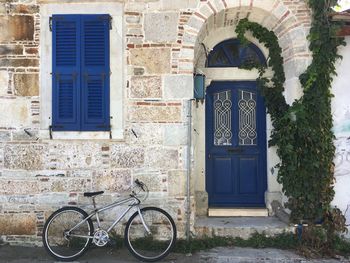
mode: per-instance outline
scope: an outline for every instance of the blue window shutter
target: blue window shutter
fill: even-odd
[[[81,67],[82,77],[82,124],[82,130],[89,131],[106,131],[110,130],[110,105],[109,107],[110,89],[109,44],[109,15],[81,15],[81,41],[82,45],[81,52],[81,59],[82,63]]]
[[[80,19],[78,15],[54,15],[52,18],[52,31],[53,49],[52,58],[53,62],[52,67],[52,85],[53,89],[52,114],[52,128],[54,131],[73,130],[79,130],[80,128],[80,89]]]

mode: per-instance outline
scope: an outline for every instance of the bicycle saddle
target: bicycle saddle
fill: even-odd
[[[105,192],[103,191],[99,191],[95,192],[84,192],[84,196],[87,197],[91,197],[102,194]]]

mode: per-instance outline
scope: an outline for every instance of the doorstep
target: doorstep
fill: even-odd
[[[268,210],[265,208],[209,208],[208,211],[208,216],[211,217],[234,217],[238,216],[243,217],[241,216],[248,217],[267,217],[268,215]]]
[[[286,232],[294,232],[296,227],[284,223],[275,217],[199,217],[195,219],[194,228],[194,233],[196,237],[212,237],[216,236],[223,237],[233,237],[231,238],[239,237],[244,239],[248,239],[252,234],[256,233],[264,234],[268,236],[272,236],[280,234]]]

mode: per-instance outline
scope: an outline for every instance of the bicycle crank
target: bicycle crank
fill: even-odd
[[[105,246],[108,242],[109,241],[109,237],[108,233],[104,230],[98,230],[94,232],[93,243],[97,246],[101,247]]]

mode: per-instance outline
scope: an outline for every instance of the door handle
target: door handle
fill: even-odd
[[[229,148],[226,150],[230,153],[242,153],[243,151],[244,150],[240,147],[236,147],[238,148]]]

